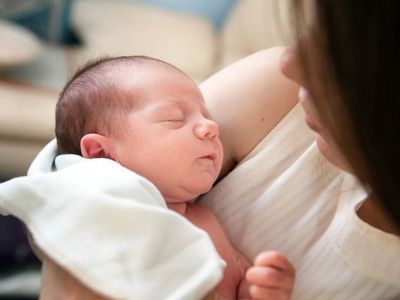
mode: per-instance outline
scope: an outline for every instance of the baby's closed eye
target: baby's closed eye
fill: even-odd
[[[185,113],[183,112],[184,111],[172,109],[174,110],[169,110],[164,112],[160,114],[158,118],[160,122],[181,122],[185,120]]]
[[[160,123],[160,124],[168,128],[179,128],[183,126],[186,122],[186,120],[184,116],[182,115],[167,115],[162,117],[157,121]]]
[[[162,122],[183,122],[186,120],[182,117],[167,117],[169,118],[164,118],[161,120],[159,121]]]

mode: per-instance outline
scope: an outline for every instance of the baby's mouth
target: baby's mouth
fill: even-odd
[[[216,159],[217,155],[218,154],[215,153],[201,157],[203,159],[207,159],[215,161],[214,160]]]

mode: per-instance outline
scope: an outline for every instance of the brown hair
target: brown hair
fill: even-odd
[[[307,7],[297,0],[293,0],[292,5],[297,32],[300,58],[314,102],[330,133],[361,181],[372,193],[374,198],[400,228],[400,100],[397,82],[400,78],[400,2],[395,0],[376,1],[356,0],[312,0],[312,16],[311,26],[307,25],[305,14]]]
[[[80,145],[80,141],[83,136],[88,133],[111,134],[118,134],[122,118],[126,113],[132,109],[135,102],[135,90],[129,89],[129,91],[122,88],[113,79],[119,67],[130,66],[137,66],[150,64],[170,68],[182,72],[174,66],[166,62],[157,59],[144,56],[123,56],[119,57],[103,57],[90,61],[75,73],[62,90],[56,108],[56,122],[55,131],[59,153],[64,153],[81,155]],[[138,72],[142,70],[138,68]]]

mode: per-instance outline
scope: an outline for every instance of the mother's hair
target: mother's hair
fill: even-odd
[[[381,205],[394,222],[400,227],[400,101],[398,83],[400,79],[400,1],[394,0],[377,1],[355,0],[314,0],[309,8],[297,0],[292,0],[292,4],[298,39],[298,48],[302,64],[314,102],[326,126],[337,144],[363,184],[370,190],[377,204]],[[310,27],[306,15],[310,8],[312,17]]]

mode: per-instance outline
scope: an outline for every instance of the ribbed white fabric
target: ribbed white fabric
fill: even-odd
[[[315,144],[313,133],[304,125],[302,109],[297,105],[281,122],[243,161],[240,165],[215,186],[213,190],[203,197],[200,201],[211,209],[223,223],[234,245],[251,260],[261,251],[274,249],[283,252],[293,263],[297,269],[296,283],[293,299],[299,300],[330,299],[400,299],[400,238],[373,228],[358,218],[356,211],[366,196],[353,177],[340,171],[322,158]]]

